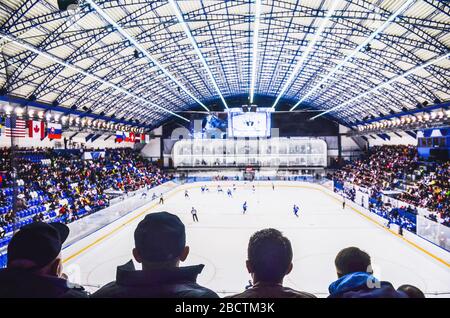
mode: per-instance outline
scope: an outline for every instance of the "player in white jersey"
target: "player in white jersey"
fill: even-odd
[[[188,190],[185,190],[185,194],[184,195],[187,200],[189,197],[189,195]]]

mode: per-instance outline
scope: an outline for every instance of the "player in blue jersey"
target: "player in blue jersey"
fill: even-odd
[[[247,210],[247,201],[245,201],[243,205],[243,214],[245,214]]]
[[[293,211],[296,217],[298,217],[299,207],[295,204],[294,203],[293,210]]]
[[[232,193],[231,189],[228,189],[227,191],[228,197],[232,198],[230,197],[232,197]]]

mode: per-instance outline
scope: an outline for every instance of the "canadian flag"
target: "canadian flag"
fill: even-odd
[[[37,121],[29,120],[28,123],[29,138],[41,140],[45,138],[45,123],[42,121]]]

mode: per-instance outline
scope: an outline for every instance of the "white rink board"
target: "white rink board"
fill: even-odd
[[[371,254],[375,275],[380,279],[390,281],[397,287],[403,284],[414,284],[432,297],[434,293],[449,293],[441,296],[450,297],[450,267],[442,263],[349,208],[342,210],[342,205],[325,190],[317,190],[319,186],[298,182],[275,182],[275,192],[267,182],[256,183],[256,193],[251,190],[252,183],[236,182],[238,188],[232,199],[226,196],[227,182],[209,182],[183,185],[165,195],[166,203],[162,207],[153,202],[129,214],[82,240],[63,250],[66,270],[72,279],[86,286],[88,290],[95,291],[98,287],[114,279],[116,266],[124,263],[132,258],[133,231],[146,213],[166,210],[179,216],[187,226],[187,242],[192,251],[184,265],[189,265],[201,263],[207,265],[197,281],[224,296],[242,291],[250,278],[245,267],[247,242],[251,234],[263,228],[272,227],[279,229],[291,240],[294,251],[294,270],[285,279],[286,286],[313,293],[320,297],[326,297],[329,284],[335,280],[334,257],[340,249],[355,245]],[[193,205],[198,211],[199,223],[192,223],[190,212]],[[299,219],[293,215],[292,207],[294,203],[300,206]],[[200,187],[203,183],[210,186],[210,193],[201,194]],[[242,215],[242,204],[246,199],[249,207],[246,215]],[[217,184],[222,184],[225,193],[217,194]],[[185,188],[189,189],[190,199],[183,198]]]

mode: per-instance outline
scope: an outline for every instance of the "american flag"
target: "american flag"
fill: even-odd
[[[6,137],[17,137],[21,138],[26,136],[26,124],[25,120],[14,118],[8,117],[6,120],[5,127],[5,131]]]

